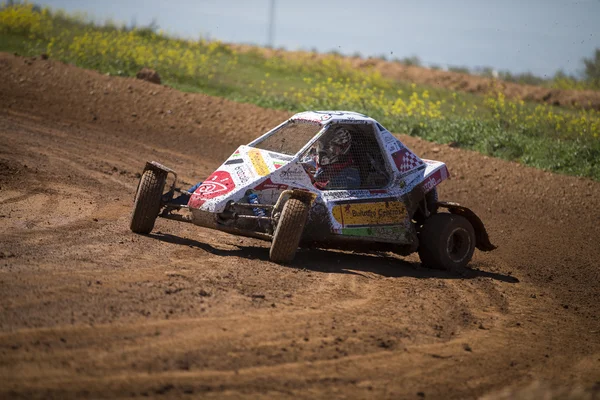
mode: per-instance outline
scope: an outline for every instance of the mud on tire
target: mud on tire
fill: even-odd
[[[419,247],[418,252],[422,263],[428,267],[446,270],[458,270],[465,267],[471,259],[476,245],[476,241],[474,229],[468,220],[462,216],[448,213],[439,213],[431,215],[424,223],[419,234]]]
[[[308,216],[309,206],[300,200],[292,198],[285,203],[278,223],[274,235],[270,250],[270,260],[277,263],[288,263],[292,261],[299,245],[306,221]]]
[[[166,174],[150,169],[143,172],[134,201],[133,210],[131,215],[130,228],[133,232],[137,233],[146,234],[151,232],[154,226],[155,222],[160,210],[162,193],[166,182]]]

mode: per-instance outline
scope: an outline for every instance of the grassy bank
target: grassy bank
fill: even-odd
[[[219,42],[181,40],[145,29],[129,30],[111,25],[96,26],[80,18],[47,10],[37,10],[28,5],[0,9],[0,50],[35,56],[45,51],[52,58],[116,75],[132,76],[144,66],[158,71],[165,83],[182,90],[201,92],[267,107],[298,111],[309,109],[343,109],[361,112],[376,118],[391,131],[405,133],[441,143],[449,143],[499,157],[558,172],[600,179],[600,113],[593,110],[554,107],[549,105],[506,100],[500,91],[492,91],[485,97],[390,81],[373,71],[355,70],[343,58],[335,55],[319,56],[308,54],[293,59],[276,57],[266,58],[257,52],[238,52]]]

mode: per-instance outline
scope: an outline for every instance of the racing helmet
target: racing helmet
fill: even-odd
[[[340,127],[334,131],[329,140],[327,140],[318,143],[317,152],[317,161],[319,165],[324,166],[341,162],[344,155],[348,154],[351,146],[351,132],[346,128]]]

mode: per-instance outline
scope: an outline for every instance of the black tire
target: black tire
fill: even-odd
[[[428,267],[446,270],[459,270],[465,267],[471,259],[476,246],[475,232],[472,226],[468,220],[462,216],[448,213],[432,214],[424,223],[419,234],[419,247],[418,252],[422,263]]]
[[[166,180],[166,174],[151,170],[146,170],[142,175],[134,201],[133,210],[131,215],[130,228],[135,233],[147,234],[151,232],[154,226],[155,222],[160,210],[161,203],[161,199]]]
[[[270,250],[270,260],[277,263],[288,263],[292,261],[299,245],[307,218],[309,210],[309,206],[300,200],[291,198],[287,201],[284,206],[274,234]]]

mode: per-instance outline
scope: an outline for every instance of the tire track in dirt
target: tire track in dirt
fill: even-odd
[[[600,253],[594,238],[600,234],[600,185],[595,182],[551,174],[404,136],[400,137],[420,155],[447,161],[454,179],[442,185],[441,195],[471,206],[483,217],[499,250],[489,254],[477,253],[471,268],[458,275],[422,268],[414,255],[406,258],[313,249],[300,251],[293,266],[282,266],[268,262],[268,243],[160,219],[152,235],[134,235],[127,228],[133,193],[145,160],[154,159],[176,169],[189,184],[208,174],[238,145],[289,115],[198,95],[189,95],[129,79],[111,78],[49,61],[23,67],[15,57],[2,55],[8,60],[0,71],[0,191],[0,378],[0,396],[102,398],[196,394],[216,398],[347,397],[413,398],[421,391],[429,398],[464,398],[530,384],[532,380],[551,381],[570,387],[592,388],[596,381],[600,357],[597,260]],[[6,208],[18,208],[29,221],[50,221],[40,229],[20,226]],[[137,111],[143,118],[130,119],[131,103],[144,110],[170,107],[172,114]],[[109,95],[88,94],[110,85]],[[202,118],[201,128],[192,120]]]

